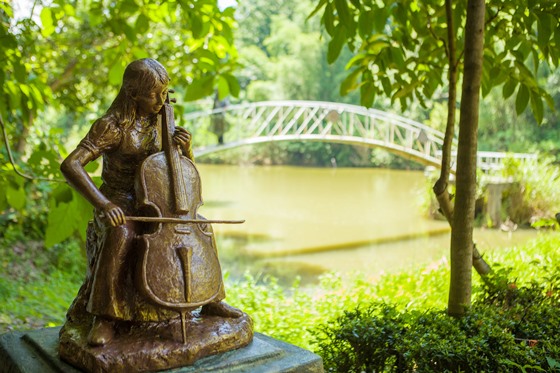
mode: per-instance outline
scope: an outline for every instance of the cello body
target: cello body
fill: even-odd
[[[163,307],[181,312],[191,310],[208,303],[221,300],[224,295],[222,275],[213,234],[210,224],[180,223],[152,223],[145,226],[145,233],[139,238],[140,260],[137,276],[137,286],[151,302]],[[164,151],[149,156],[140,167],[135,186],[140,211],[145,216],[185,219],[205,219],[196,212],[202,204],[200,176],[193,162],[179,153],[177,148],[172,145],[171,133],[174,131],[172,106],[165,104],[165,110],[162,122],[162,132]]]

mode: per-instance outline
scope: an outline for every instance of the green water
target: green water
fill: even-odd
[[[419,264],[446,261],[450,238],[448,223],[441,221],[434,221],[424,216],[421,199],[426,193],[426,181],[423,172],[379,169],[340,169],[283,167],[248,167],[213,165],[199,165],[205,204],[199,211],[210,219],[245,219],[246,223],[239,225],[214,225],[224,271],[240,273],[247,269],[254,273],[269,273],[290,278],[296,274],[311,280],[324,271],[351,272],[357,270],[372,274],[397,270]],[[511,234],[493,230],[477,230],[474,235],[480,251],[521,243],[537,234],[532,231],[516,231]]]

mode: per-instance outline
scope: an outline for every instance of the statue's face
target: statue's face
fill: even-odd
[[[135,97],[135,99],[137,106],[137,111],[140,116],[146,116],[151,114],[158,113],[162,107],[165,101],[167,94],[168,90],[168,86],[158,82],[154,88],[150,91],[142,93]]]

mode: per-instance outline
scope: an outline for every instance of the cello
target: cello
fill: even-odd
[[[207,220],[198,214],[197,210],[202,204],[200,176],[196,167],[190,159],[181,154],[172,137],[175,130],[173,110],[168,96],[158,117],[161,122],[163,151],[153,154],[144,160],[140,167],[135,180],[135,189],[141,214],[139,217],[126,217],[126,219],[148,223],[146,231],[139,239],[140,256],[136,282],[139,289],[154,304],[180,313],[181,319],[183,343],[186,343],[186,313],[213,301],[223,293],[222,275],[215,242],[210,223],[243,223],[243,220]]]

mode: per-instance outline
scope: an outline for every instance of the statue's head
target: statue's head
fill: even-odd
[[[169,82],[169,77],[167,71],[159,62],[154,59],[148,58],[132,61],[125,69],[121,91],[125,90],[129,97],[134,97],[151,91],[157,85],[167,86]]]
[[[156,59],[146,58],[131,62],[126,68],[123,77],[123,82],[119,92],[108,111],[114,114],[124,123],[131,123],[136,117],[138,113],[137,97],[146,96],[151,92],[158,87],[167,87],[170,79],[166,70]]]

